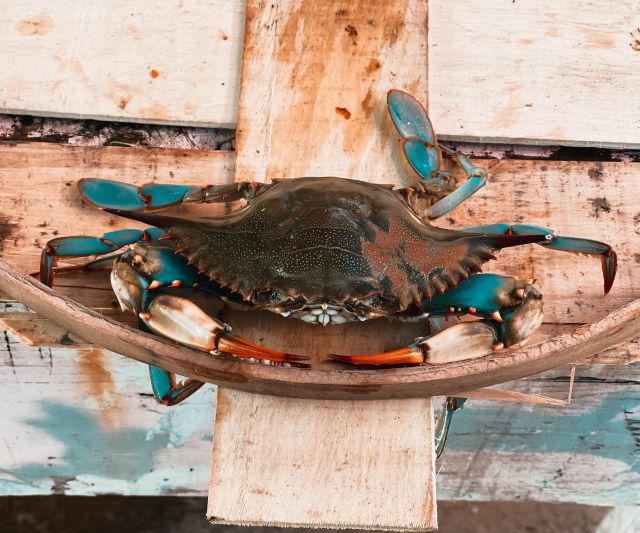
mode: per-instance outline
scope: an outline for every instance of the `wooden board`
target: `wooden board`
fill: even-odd
[[[392,142],[387,134],[390,128],[371,128],[385,112],[381,103],[392,83],[426,98],[426,46],[427,4],[419,0],[387,4],[365,0],[354,3],[344,0],[319,3],[308,0],[291,0],[271,4],[248,0],[238,119],[234,179],[263,181],[309,174],[350,176],[356,172],[372,182],[394,175],[389,169]],[[309,527],[328,527],[415,530],[437,528],[433,461],[433,427],[431,399],[413,399],[402,402],[403,412],[425,414],[429,421],[417,426],[398,413],[399,405],[376,401],[365,408],[369,416],[363,416],[362,408],[348,402],[335,406],[323,401],[272,400],[266,397],[224,395],[224,417],[245,422],[258,412],[267,414],[260,420],[266,430],[256,433],[249,424],[236,423],[233,432],[224,424],[215,424],[208,518],[216,523],[303,525]],[[420,463],[424,468],[402,468],[404,475],[381,491],[378,483],[389,475],[387,453],[397,451],[394,435],[403,434],[406,465]],[[364,461],[357,467],[346,467],[343,453],[318,453],[319,446],[335,450],[348,444],[348,432],[354,431],[354,444],[362,443],[362,455],[351,458],[385,457],[385,461]],[[296,460],[308,455],[311,467],[292,472],[281,456],[266,451],[281,450]],[[309,338],[303,338],[303,353],[316,352],[319,346]],[[290,440],[274,428],[295,428],[295,439]],[[289,336],[288,328],[274,330],[274,336],[281,341]],[[256,486],[263,491],[259,501],[244,489]],[[256,474],[275,472],[276,476],[263,476],[263,485],[255,480]],[[422,495],[418,500],[405,498],[417,489]],[[315,498],[298,497],[312,490]],[[362,479],[371,479],[374,485],[363,484]],[[355,508],[353,501],[368,502]],[[244,459],[251,456],[250,469]]]
[[[440,137],[551,144],[572,144],[639,148],[640,144],[640,97],[636,89],[640,83],[640,49],[636,0],[622,0],[615,4],[602,0],[586,3],[579,0],[530,2],[488,2],[432,0],[430,4],[429,47],[429,89],[431,118]]]
[[[113,0],[108,3],[56,0],[44,3],[37,0],[18,2],[2,0],[0,4],[0,25],[3,29],[0,35],[0,112],[99,118],[118,120],[217,126],[232,126],[236,121],[235,115],[245,4],[240,0],[220,0],[201,2],[194,0],[161,2]]]
[[[424,411],[418,411],[416,402],[403,400],[372,402],[298,401],[219,389],[217,400],[212,478],[207,515],[217,523],[303,527],[322,523],[326,528],[394,529],[424,531],[432,527],[436,510],[433,496],[435,467],[431,444],[423,439],[432,433],[433,415],[430,400],[423,403]],[[265,448],[265,435],[276,433],[279,438],[268,442],[273,445]]]
[[[437,0],[430,3],[431,13],[429,24],[431,113],[437,132],[447,137],[535,142],[639,147],[640,119],[635,88],[640,80],[640,53],[634,0],[625,0],[613,9],[603,0],[584,5],[576,0],[529,5],[522,2],[486,5],[468,1],[452,3]],[[110,2],[108,11],[97,5],[78,4],[74,9],[61,0],[46,3],[32,1],[18,3],[1,1],[0,21],[7,30],[0,35],[3,65],[0,75],[0,110],[7,112],[88,117],[121,120],[234,126],[235,122],[242,43],[244,1],[238,0],[164,2],[161,8],[146,0]],[[298,115],[295,100],[290,101],[293,127],[277,127],[269,134],[276,139],[294,134],[305,143],[307,123],[324,131],[325,139],[331,137],[331,123],[340,120],[358,121],[382,118],[371,106],[379,96],[364,89],[372,79],[382,88],[396,83],[398,72],[389,68],[389,59],[405,53],[391,23],[384,35],[386,52],[370,57],[358,56],[360,42],[379,35],[366,18],[353,25],[357,33],[347,32],[346,14],[331,21],[332,37],[339,35],[355,51],[353,69],[341,73],[329,60],[306,73],[309,79],[324,73],[328,87],[339,74],[350,80],[347,91],[328,93],[312,107],[323,105],[346,110],[330,115],[313,111],[307,116]],[[386,140],[346,136],[336,145],[316,146],[311,171],[328,172],[335,158],[344,163],[351,152],[374,150]],[[293,40],[278,54],[281,63],[296,53],[304,42]],[[287,172],[276,157],[273,163],[261,162],[263,172]],[[266,127],[259,104],[253,111],[256,131]],[[256,64],[265,83],[274,71],[268,63]],[[266,90],[263,107],[274,97],[273,86]],[[329,52],[332,38],[316,44]],[[375,170],[366,163],[356,164],[363,171]],[[417,14],[407,24],[422,24]],[[158,70],[158,78],[152,78],[150,70]],[[322,4],[325,13],[332,5]]]
[[[416,0],[382,3],[361,0],[357,2],[318,2],[292,1],[276,3],[273,7],[256,10],[247,6],[247,31],[238,117],[235,179],[264,181],[305,176],[343,176],[379,183],[398,183],[411,172],[398,152],[398,137],[386,110],[386,92],[392,88],[405,89],[424,103],[427,99],[426,3]]]
[[[12,405],[0,415],[3,430],[0,442],[0,495],[38,495],[61,494],[83,496],[103,494],[207,496],[211,454],[211,426],[216,404],[215,387],[208,386],[172,410],[159,407],[150,396],[146,366],[109,352],[85,353],[62,349],[47,350],[24,346],[10,336],[6,343],[0,335],[0,386]],[[608,366],[578,367],[572,405],[548,407],[470,400],[454,421],[453,430],[437,479],[439,500],[579,502],[594,505],[640,505],[640,466],[637,443],[640,412],[640,365]],[[566,398],[569,370],[565,368],[504,386],[522,392]]]

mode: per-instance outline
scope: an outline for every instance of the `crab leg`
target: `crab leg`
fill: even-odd
[[[274,351],[253,343],[233,333],[230,326],[208,315],[194,303],[186,298],[165,294],[160,294],[153,299],[145,312],[139,314],[141,321],[152,331],[186,345],[215,354],[223,353],[240,358],[251,359],[258,359],[264,361],[295,363],[298,366],[309,366],[303,362],[309,357]]]
[[[400,364],[439,364],[481,357],[496,349],[524,342],[533,330],[539,326],[542,320],[542,297],[532,286],[517,278],[492,274],[478,274],[421,305],[421,309],[433,315],[456,314],[468,314],[482,316],[481,320],[458,323],[430,336],[420,337],[413,343],[403,348],[383,353],[363,355],[329,355],[332,359],[353,364],[379,365]]]
[[[604,293],[607,294],[611,289],[617,272],[617,255],[611,246],[603,242],[582,238],[555,235],[553,231],[545,228],[529,225],[515,225],[500,223],[466,228],[461,231],[509,235],[548,235],[548,240],[536,243],[542,246],[557,250],[580,254],[585,254],[600,258],[601,262],[604,280]]]
[[[78,181],[78,190],[85,201],[100,208],[104,208],[134,211],[157,210],[165,209],[184,203],[200,203],[229,202],[244,199],[251,199],[259,189],[269,186],[266,184],[251,182],[241,182],[219,185],[196,186],[184,185],[151,183],[139,186],[121,182],[99,179],[87,178]]]
[[[188,378],[183,381],[177,383],[175,375],[163,369],[149,365],[150,377],[154,396],[159,402],[169,406],[179,403],[201,388],[205,383]]]
[[[147,230],[127,229],[107,233],[100,237],[82,236],[60,237],[48,241],[41,254],[40,273],[41,282],[52,287],[54,268],[58,257],[78,257],[94,255],[101,255],[115,252],[126,245],[141,241],[157,240],[163,232],[155,228],[151,228]],[[74,268],[75,269],[91,268],[94,262],[91,262]]]
[[[445,147],[438,145],[437,138],[425,108],[413,97],[403,91],[391,90],[387,98],[390,115],[398,131],[403,138],[403,150],[407,159],[415,171],[424,181],[426,188],[416,189],[412,187],[399,191],[408,197],[409,204],[414,204],[410,196],[431,196],[438,200],[424,210],[424,215],[431,220],[439,218],[452,210],[485,185],[486,181],[486,170],[473,165],[469,159]],[[453,189],[454,182],[450,174],[442,169],[443,151],[462,167],[468,178],[466,182],[457,189]]]
[[[462,407],[466,401],[466,398],[458,397],[446,397],[440,412],[436,420],[435,445],[435,449],[436,457],[440,457],[445,447],[453,415],[454,412]]]

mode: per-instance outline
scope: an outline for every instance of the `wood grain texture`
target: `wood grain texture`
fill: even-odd
[[[434,525],[435,501],[433,497],[435,476],[433,446],[426,437],[432,434],[433,414],[430,399],[375,402],[296,401],[220,389],[218,393],[209,503],[207,514],[214,523],[229,523],[302,527],[352,528],[418,531],[430,530]]]
[[[113,0],[107,3],[56,0],[45,3],[32,0],[21,2],[0,1],[0,64],[0,111],[14,113],[103,118],[118,120],[216,126],[231,126],[235,123],[238,69],[242,47],[242,29],[244,21],[244,6],[242,0],[217,0],[202,2],[195,0],[161,2]]]
[[[251,1],[247,3],[247,23],[238,114],[236,180],[268,181],[275,178],[291,178],[303,176],[339,176],[379,183],[396,183],[409,171],[398,150],[398,140],[386,109],[386,92],[392,88],[406,89],[424,103],[427,98],[427,3],[420,0],[404,0],[397,2],[374,2],[367,0],[352,2],[333,1],[316,3],[298,0],[261,5]]]
[[[636,89],[640,83],[640,46],[632,46],[638,35],[637,0],[624,0],[613,5],[603,0],[586,3],[579,0],[560,2],[488,2],[434,0],[430,2],[429,47],[429,81],[430,113],[437,131],[448,138],[458,138],[516,142],[624,147],[640,147],[640,98]]]
[[[392,148],[396,146],[384,103],[387,90],[394,85],[405,88],[426,100],[427,3],[421,0],[382,3],[369,0],[317,2],[310,0],[289,0],[273,3],[248,0],[238,117],[234,181],[268,181],[309,175],[357,177],[370,182],[397,182]],[[413,399],[401,403],[385,401],[368,402],[365,406],[352,402],[304,401],[256,396],[219,389],[215,428],[208,515],[213,522],[246,524],[408,530],[429,530],[437,528],[434,461],[434,433],[431,398]],[[267,328],[276,342],[298,337],[303,352],[324,356],[332,338],[295,334],[303,329],[286,321],[276,328]],[[347,346],[366,344],[352,327],[344,330]],[[416,425],[415,414],[424,418]]]
[[[0,441],[0,495],[47,495],[52,493],[83,496],[113,493],[137,495],[206,495],[210,470],[211,448],[211,424],[215,409],[215,387],[207,387],[172,410],[158,407],[149,394],[147,369],[136,361],[105,351],[88,355],[73,350],[26,347],[9,335],[6,341],[0,336],[0,387],[11,400],[10,408],[3,410],[0,419],[3,429]],[[472,400],[456,416],[447,450],[439,466],[438,493],[439,500],[580,502],[593,505],[640,505],[640,476],[637,441],[637,421],[640,417],[640,364],[623,368],[608,366],[578,367],[572,405],[548,407]],[[563,368],[503,386],[517,391],[560,398],[567,396],[569,369]]]

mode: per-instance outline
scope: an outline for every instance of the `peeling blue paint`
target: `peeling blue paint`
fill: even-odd
[[[558,416],[558,407],[522,406],[517,409],[517,416],[510,415],[509,410],[514,409],[513,405],[493,403],[472,403],[458,413],[447,446],[449,450],[472,452],[480,451],[550,453],[565,452],[584,454],[622,461],[628,465],[630,471],[640,474],[640,386],[637,391],[630,391],[602,396],[599,402],[586,408],[576,405],[575,410],[564,408],[562,416]]]
[[[201,493],[206,489],[210,467],[207,453],[190,453],[198,463],[186,466],[184,461],[178,466],[160,467],[156,464],[160,452],[182,447],[193,442],[201,442],[201,435],[211,433],[215,403],[215,390],[211,387],[199,394],[199,401],[186,401],[173,408],[158,407],[163,413],[152,428],[133,427],[107,429],[100,424],[94,410],[78,408],[50,401],[41,401],[41,416],[23,422],[37,428],[64,445],[64,452],[48,462],[26,464],[8,471],[0,471],[0,494],[18,494],[57,493],[89,495],[102,493],[139,494],[171,493],[178,486],[185,487],[185,492]]]

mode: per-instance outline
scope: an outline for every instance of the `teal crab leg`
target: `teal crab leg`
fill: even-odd
[[[40,267],[40,276],[42,283],[52,287],[55,262],[58,257],[78,257],[109,254],[117,251],[127,245],[140,241],[148,241],[157,240],[164,232],[156,228],[150,228],[146,230],[127,229],[106,233],[102,237],[82,236],[59,237],[48,241],[42,252]],[[94,262],[86,264],[75,268],[81,269],[86,267],[90,269]]]
[[[435,443],[435,449],[436,457],[440,457],[444,450],[454,412],[463,407],[463,406],[467,399],[462,397],[446,397],[440,412],[436,420]]]
[[[181,402],[190,396],[202,387],[206,383],[189,378],[182,381],[178,382],[175,374],[153,365],[149,365],[149,372],[152,389],[155,398],[158,402],[168,406],[172,406]],[[151,329],[147,328],[143,320],[139,318],[138,322],[139,328],[143,331],[151,332]]]
[[[542,296],[529,284],[515,277],[492,274],[478,274],[420,304],[420,309],[430,315],[465,314],[480,316],[481,320],[459,323],[428,336],[420,337],[406,347],[384,353],[361,355],[330,355],[332,359],[353,364],[380,365],[399,364],[441,364],[480,357],[496,349],[521,343],[539,326],[542,320]]]
[[[612,287],[617,271],[617,254],[609,244],[589,239],[557,235],[551,230],[537,226],[529,225],[499,223],[495,224],[463,228],[462,231],[477,233],[485,233],[505,235],[546,235],[547,239],[536,244],[556,250],[599,257],[601,261],[604,281],[604,294],[608,294]]]
[[[241,182],[219,185],[196,186],[186,185],[149,183],[141,186],[120,182],[101,179],[87,178],[79,181],[78,186],[79,193],[85,201],[100,208],[104,208],[133,211],[159,210],[185,203],[200,203],[227,202],[252,198],[258,190],[269,185],[255,182]]]
[[[486,184],[486,171],[472,164],[468,158],[449,149],[438,145],[437,138],[425,108],[414,98],[404,91],[393,90],[388,93],[387,100],[391,118],[404,141],[403,150],[408,161],[434,195],[440,199],[427,208],[425,215],[432,220],[441,217],[455,208]],[[443,170],[443,151],[461,166],[468,178],[466,182],[455,190],[450,186],[451,174]]]
[[[176,405],[190,396],[202,387],[205,383],[188,378],[178,383],[175,374],[149,364],[150,379],[154,396],[158,402],[168,406]]]

